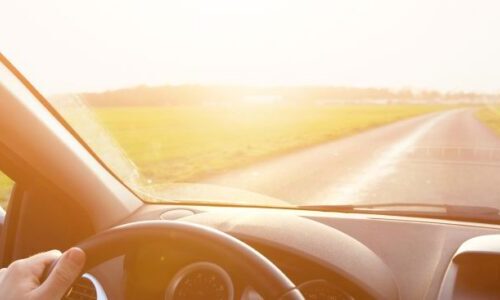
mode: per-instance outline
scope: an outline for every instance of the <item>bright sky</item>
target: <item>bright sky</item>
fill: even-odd
[[[500,91],[500,2],[496,0],[380,0],[376,1],[364,0],[190,0],[168,1],[87,0],[83,1],[58,0],[0,0],[0,51],[14,62],[43,92],[52,93],[109,89],[140,84],[220,83],[227,84],[300,84],[431,88],[451,90]]]

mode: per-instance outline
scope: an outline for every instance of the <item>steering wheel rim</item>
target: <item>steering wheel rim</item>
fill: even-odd
[[[99,233],[82,242],[76,246],[82,249],[86,254],[87,258],[82,273],[112,258],[124,254],[131,249],[150,242],[169,242],[173,245],[179,244],[197,247],[215,253],[230,264],[236,265],[247,275],[250,282],[265,299],[301,300],[305,298],[289,278],[269,260],[257,251],[245,243],[219,230],[203,225],[178,221],[141,221],[114,227]],[[45,273],[49,274],[55,263]]]

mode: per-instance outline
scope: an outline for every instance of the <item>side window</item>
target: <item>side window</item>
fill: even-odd
[[[0,171],[0,206],[4,209],[6,210],[14,182],[8,177]]]

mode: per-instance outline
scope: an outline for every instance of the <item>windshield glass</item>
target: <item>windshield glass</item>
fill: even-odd
[[[498,74],[500,67],[500,4],[496,1],[385,0],[381,1],[259,1],[200,0],[164,1],[21,1],[4,2],[0,11],[0,50],[52,104],[110,169],[127,185],[147,202],[174,202],[324,208],[333,205],[377,205],[377,212],[402,207],[406,210],[430,210],[437,205],[455,205],[480,217],[486,210],[477,207],[500,208],[500,82]]]

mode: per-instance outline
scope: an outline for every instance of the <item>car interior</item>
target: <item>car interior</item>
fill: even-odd
[[[63,299],[272,300],[433,299],[500,299],[500,80],[499,1],[384,0],[380,1],[311,0],[307,1],[266,0],[100,1],[18,0],[0,3],[0,270],[0,288],[4,274],[15,262],[52,249],[63,252],[76,246],[85,252],[86,262],[76,281],[67,290]],[[56,260],[34,284],[40,286],[55,268]]]
[[[1,228],[1,266],[8,266],[12,261],[49,249],[64,249],[78,245],[87,252],[88,260],[83,275],[66,296],[70,299],[189,299],[201,290],[207,298],[216,299],[494,299],[500,295],[500,228],[497,224],[412,216],[402,216],[352,211],[338,212],[302,209],[260,207],[256,205],[241,206],[192,204],[188,203],[168,204],[145,203],[111,173],[28,81],[2,56],[0,95],[0,169],[15,182],[7,210],[3,212]]]

